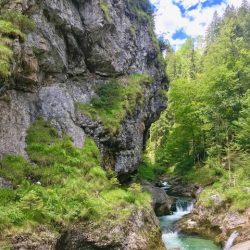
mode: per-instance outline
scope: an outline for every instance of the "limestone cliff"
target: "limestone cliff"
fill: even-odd
[[[111,166],[121,175],[135,171],[139,161],[147,129],[166,104],[160,92],[165,88],[163,82],[165,81],[164,68],[159,59],[159,53],[152,28],[152,23],[147,17],[146,10],[141,9],[137,10],[133,5],[133,1],[113,0],[25,0],[21,1],[10,1],[5,7],[22,12],[35,21],[36,25],[35,30],[27,35],[25,42],[20,42],[17,37],[13,45],[14,59],[12,66],[12,76],[7,82],[1,83],[0,100],[0,155],[13,154],[19,154],[26,155],[25,148],[26,129],[39,117],[47,119],[61,134],[66,133],[72,137],[76,146],[81,147],[86,134],[91,135],[97,142],[102,151],[104,166]],[[153,79],[151,84],[143,86],[143,102],[137,103],[130,114],[126,115],[115,135],[107,132],[103,127],[102,121],[93,119],[77,111],[76,103],[88,104],[95,95],[96,89],[114,78],[118,80],[122,77],[136,73],[140,73],[150,75]]]
[[[87,137],[92,137],[96,142],[102,154],[102,167],[113,168],[121,178],[135,171],[139,162],[148,128],[165,106],[165,100],[162,91],[165,87],[164,65],[162,65],[157,41],[153,32],[153,23],[147,9],[142,3],[148,1],[114,0],[16,0],[14,1],[0,1],[4,8],[23,13],[35,22],[35,29],[26,35],[25,41],[16,37],[12,45],[13,59],[11,66],[11,76],[5,80],[0,80],[0,157],[7,155],[22,155],[27,159],[26,168],[30,163],[32,171],[40,170],[26,149],[27,135],[35,121],[46,121],[58,131],[61,141],[57,138],[59,145],[68,134],[72,139],[75,147],[82,148]],[[123,201],[116,209],[132,211],[129,217],[121,223],[98,223],[94,220],[85,221],[75,220],[65,223],[62,218],[60,223],[54,220],[49,223],[35,223],[32,230],[14,231],[0,239],[0,249],[4,248],[6,244],[13,249],[133,249],[139,250],[164,249],[160,236],[159,226],[152,208],[143,206],[143,210],[136,210],[136,205],[128,205],[128,201]],[[119,97],[119,109],[111,119],[115,120],[117,114],[116,128],[111,132],[105,125],[109,120],[105,122],[98,116],[93,116],[78,107],[83,106],[93,109],[92,104],[96,98],[101,98],[99,93],[102,86],[115,86],[123,93]],[[15,175],[8,179],[8,165],[4,164],[6,176],[0,176],[0,188],[9,189],[10,193],[16,193],[15,189],[21,186],[22,180],[14,185]],[[53,185],[48,187],[32,174],[28,174],[26,182],[47,192]],[[92,196],[97,199],[100,195],[93,182]],[[82,193],[85,202],[89,190],[85,188]],[[59,189],[65,186],[65,179],[61,178],[62,183]],[[101,173],[104,179],[99,184],[107,180],[106,175]],[[82,178],[86,177],[86,172],[78,170],[83,174]],[[13,198],[14,208],[18,202]],[[108,185],[117,185],[110,180]],[[46,125],[37,128],[48,129]],[[72,145],[70,140],[65,147]],[[12,221],[10,226],[18,224]],[[84,182],[80,175],[79,182]],[[46,166],[49,172],[51,166]],[[77,190],[82,189],[77,184]],[[110,220],[117,215],[111,215]],[[123,100],[124,95],[127,99]]]

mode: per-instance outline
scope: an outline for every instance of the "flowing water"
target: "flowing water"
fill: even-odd
[[[234,231],[230,236],[227,241],[223,249],[224,250],[229,250],[232,246],[234,241],[237,237],[239,234],[238,232]]]
[[[184,215],[188,214],[192,211],[193,207],[193,201],[187,198],[177,197],[176,207],[176,211],[171,215],[159,217],[161,227],[163,232],[162,237],[164,243],[168,250],[173,250],[171,249],[178,250],[220,250],[221,248],[211,241],[202,238],[197,236],[192,236],[179,233],[175,226],[178,220],[180,220]]]

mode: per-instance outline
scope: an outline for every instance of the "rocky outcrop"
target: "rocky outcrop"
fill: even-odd
[[[148,182],[144,182],[146,183],[143,183],[143,189],[151,194],[152,200],[152,204],[154,208],[155,212],[157,216],[161,216],[166,215],[171,213],[171,209],[173,205],[174,201],[175,200],[167,195],[165,190],[159,187],[156,187],[155,185]]]
[[[224,245],[225,243],[233,232],[239,233],[234,242],[234,244],[250,240],[250,209],[248,209],[244,212],[240,213],[241,212],[231,211],[227,210],[225,206],[222,206],[220,210],[215,210],[212,208],[207,208],[200,205],[196,206],[192,213],[179,222],[179,225],[182,231],[189,233],[190,232],[199,234],[212,239],[221,244]]]
[[[32,232],[25,232],[19,233],[12,237],[10,241],[11,241],[11,247],[9,247],[9,249],[18,250],[27,250],[25,249],[34,250],[51,250],[55,249],[55,246],[57,241],[58,235],[55,233],[50,231],[47,227],[43,226],[39,226],[36,230],[31,233]],[[2,248],[4,249],[8,249],[7,246],[6,248]]]
[[[14,58],[12,78],[5,84],[1,91],[0,102],[0,155],[9,154],[20,154],[25,155],[25,142],[26,130],[37,117],[44,117],[62,133],[67,133],[72,137],[76,146],[81,147],[87,133],[96,139],[105,157],[105,165],[111,166],[121,175],[133,172],[137,167],[147,131],[150,125],[156,118],[165,105],[161,90],[165,87],[163,83],[165,81],[164,68],[158,59],[158,51],[153,41],[151,24],[145,19],[141,18],[129,8],[129,1],[115,0],[88,0],[84,1],[80,0],[25,0],[6,3],[6,7],[20,11],[30,16],[36,22],[36,29],[27,36],[25,43],[20,43],[17,38],[13,45]],[[104,131],[100,122],[92,120],[76,112],[75,103],[88,103],[95,94],[95,89],[113,78],[134,73],[141,73],[151,75],[154,80],[152,84],[144,87],[144,103],[135,107],[133,112],[124,119],[117,135],[113,136]]]
[[[102,223],[102,225],[88,224],[77,224],[66,230],[58,241],[56,247],[57,250],[69,250],[67,249],[76,250],[80,249],[89,250],[109,249],[120,250],[150,250],[154,249],[161,250],[165,249],[162,242],[159,240],[160,236],[159,223],[152,210],[145,209],[141,211],[135,211],[127,221],[118,225],[113,225],[112,223],[106,222]]]
[[[194,198],[200,193],[202,189],[198,186],[193,184],[188,183],[182,180],[182,178],[177,176],[173,176],[173,177],[164,178],[163,182],[165,181],[167,182],[169,186],[167,190],[168,194],[172,196],[177,196],[190,197]],[[158,183],[159,187],[161,184],[162,183]]]
[[[54,249],[61,250],[97,250],[101,249],[112,250],[110,249],[119,250],[150,250],[154,249],[161,250],[165,250],[163,243],[159,240],[161,233],[159,227],[159,223],[154,214],[152,208],[146,208],[140,211],[134,211],[126,222],[116,224],[108,222],[97,223],[79,223],[72,225],[66,229],[59,235],[54,232],[52,232],[45,226],[40,226],[33,232],[17,234],[11,238],[11,249],[18,250],[30,249],[31,250],[50,250]]]

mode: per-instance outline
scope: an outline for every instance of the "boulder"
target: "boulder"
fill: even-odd
[[[152,204],[154,208],[155,212],[157,216],[161,216],[166,215],[171,213],[171,209],[174,202],[174,199],[166,194],[165,190],[150,183],[146,182],[143,185],[144,190],[149,192],[151,194],[152,198]]]
[[[161,234],[160,230],[159,223],[152,209],[150,208],[146,208],[140,211],[134,211],[126,222],[118,224],[114,224],[109,222],[105,222],[100,225],[94,223],[90,224],[76,224],[65,230],[56,245],[56,250],[95,250],[99,250],[103,249],[108,250],[150,250],[154,249],[161,250],[165,249],[162,242],[159,239]]]
[[[250,239],[249,241],[243,242],[236,245],[230,248],[230,250],[250,250]]]

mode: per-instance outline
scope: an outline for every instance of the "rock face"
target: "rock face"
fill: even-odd
[[[250,240],[250,209],[248,209],[243,213],[231,211],[228,211],[225,206],[221,206],[220,210],[215,210],[211,208],[207,208],[200,205],[194,209],[192,213],[184,218],[179,224],[182,230],[182,231],[196,233],[215,240],[215,241],[224,245],[225,243],[233,232],[239,233],[234,242],[234,244]],[[217,200],[214,201],[217,202]]]
[[[148,128],[165,106],[164,99],[161,95],[161,90],[165,87],[163,83],[165,81],[164,68],[157,58],[158,52],[153,41],[151,25],[144,19],[140,19],[129,7],[129,1],[117,0],[107,0],[103,1],[95,0],[24,0],[7,3],[8,7],[22,12],[30,16],[36,22],[36,29],[27,36],[25,43],[20,43],[16,38],[13,47],[15,61],[13,65],[13,76],[1,91],[0,100],[0,155],[9,154],[20,154],[25,155],[25,140],[26,130],[37,117],[43,117],[51,122],[60,132],[69,134],[73,139],[76,146],[81,147],[86,134],[93,136],[98,143],[104,154],[110,154],[105,163],[111,166],[121,175],[133,172],[139,162],[145,136]],[[105,133],[100,123],[92,120],[81,114],[77,113],[75,107],[75,103],[88,103],[95,94],[96,88],[113,78],[134,73],[140,73],[147,74],[153,77],[154,81],[150,86],[145,87],[144,92],[145,99],[144,103],[135,107],[133,113],[127,116],[121,125],[118,135],[114,136]]]
[[[66,133],[72,137],[75,146],[82,147],[86,136],[92,136],[96,141],[102,152],[104,161],[102,165],[111,167],[122,177],[135,171],[139,162],[148,128],[165,106],[165,101],[160,92],[165,88],[165,80],[164,67],[158,58],[158,52],[152,32],[152,25],[147,19],[139,17],[129,6],[130,0],[24,0],[20,1],[6,1],[6,7],[24,13],[36,22],[36,29],[27,36],[23,43],[16,39],[13,44],[13,52],[14,58],[11,78],[5,83],[0,82],[0,157],[9,154],[20,154],[27,157],[25,140],[27,128],[38,118],[42,117],[47,120],[62,134]],[[73,249],[139,249],[143,250],[156,249],[164,249],[160,237],[159,226],[152,210],[148,212],[135,212],[131,220],[116,227],[106,225],[105,235],[90,225],[76,225],[66,230],[59,240],[45,228],[37,232],[38,240],[32,235],[26,234],[16,235],[12,240],[13,249]],[[118,135],[112,135],[106,132],[99,120],[95,121],[76,110],[76,103],[88,104],[94,96],[97,88],[113,79],[136,73],[151,75],[153,83],[143,87],[144,102],[137,105],[131,113],[126,116],[121,124]],[[0,186],[10,185],[0,178]],[[93,230],[90,237],[89,230]]]
[[[119,250],[153,250],[151,249],[163,250],[165,249],[163,245],[162,241],[159,240],[161,232],[157,229],[159,223],[154,214],[152,210],[143,211],[135,211],[129,220],[119,225],[112,225],[112,224],[99,226],[93,225],[80,225],[78,224],[73,226],[64,233],[58,241],[56,247],[57,250],[69,250],[67,249],[76,250],[80,249],[89,250],[110,249]]]
[[[54,250],[99,250],[103,249],[110,250],[150,250],[154,249],[161,250],[165,249],[163,243],[160,239],[161,233],[159,229],[159,223],[154,214],[152,208],[145,208],[144,210],[138,211],[134,211],[131,216],[126,222],[118,224],[113,224],[109,222],[104,222],[101,224],[87,224],[85,223],[72,225],[59,235],[52,232],[45,226],[40,226],[32,233],[21,233],[14,236],[11,241],[11,249],[18,250]],[[0,249],[2,246],[0,241]]]
[[[11,238],[11,249],[16,250],[27,250],[25,249],[34,250],[51,250],[55,249],[55,246],[57,241],[58,235],[53,232],[52,232],[47,228],[44,226],[40,226],[32,233],[20,233]],[[3,246],[3,249],[8,249],[7,247],[5,248]]]

